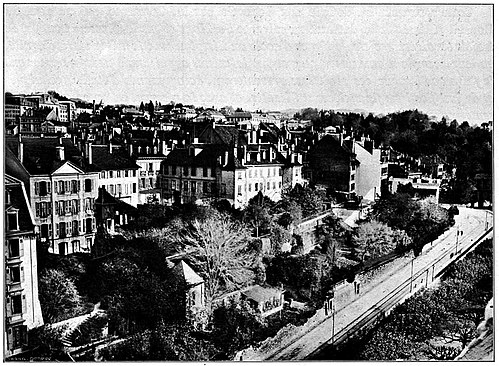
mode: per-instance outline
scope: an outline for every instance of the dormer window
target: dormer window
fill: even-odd
[[[7,212],[7,227],[9,231],[12,231],[19,230],[18,215],[18,210],[14,210]]]

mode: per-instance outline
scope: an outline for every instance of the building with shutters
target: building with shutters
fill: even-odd
[[[5,243],[4,247],[5,269],[5,297],[4,348],[4,357],[7,358],[25,351],[28,344],[28,330],[43,325],[43,320],[38,295],[37,259],[36,250],[36,237],[37,231],[25,188],[22,182],[6,174],[4,179],[5,185]]]
[[[21,140],[17,138],[6,139],[6,172],[19,179],[25,184],[32,212],[34,216],[35,224],[39,227],[42,246],[46,247],[49,253],[64,255],[74,253],[89,253],[94,242],[96,227],[94,212],[94,206],[98,193],[98,172],[95,166],[87,164],[81,153],[70,139],[56,138],[25,138]]]

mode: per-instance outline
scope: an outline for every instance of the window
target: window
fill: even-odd
[[[260,190],[263,190],[263,183],[260,183]]]
[[[267,190],[270,190],[270,182],[267,182]]]
[[[184,181],[183,188],[184,192],[188,192],[188,182],[186,181]]]
[[[204,166],[206,167],[203,167],[203,177],[207,177],[208,175],[208,167]]]
[[[188,170],[189,170],[188,166],[184,166],[183,169],[183,174],[184,176],[188,176]]]
[[[172,168],[172,173],[170,174],[175,175],[177,174],[177,170],[175,165],[173,165]]]
[[[133,177],[136,177],[137,172],[135,169],[133,172]]]
[[[196,171],[196,167],[194,166],[192,166],[191,169],[191,176],[194,176],[195,177],[197,173]]]
[[[27,345],[27,326],[25,325],[20,325],[18,326],[12,327],[9,331],[9,336],[12,331],[12,334],[11,343],[8,348],[11,349],[17,349],[21,348],[25,345]]]
[[[252,170],[249,170],[249,178],[252,178]]]
[[[66,238],[67,232],[66,233],[67,227],[65,222],[60,222],[59,225],[59,238]]]
[[[136,183],[133,183],[133,193],[136,193],[137,192],[137,188]]]
[[[172,180],[171,183],[171,190],[176,190],[177,185],[176,184],[176,180]]]
[[[80,250],[80,242],[79,240],[75,240],[71,242],[72,244],[72,251],[73,253],[81,251]]]
[[[127,170],[124,171],[125,177],[129,177],[129,171]]]
[[[100,177],[101,179],[105,179],[106,177],[106,173],[107,172],[103,171],[100,173]]]
[[[352,183],[350,188],[351,192],[353,190],[355,190],[355,183]]]
[[[10,204],[10,193],[7,189],[5,192],[5,204],[8,204],[6,205]]]
[[[351,176],[350,180],[355,180],[355,174],[351,174]]]
[[[153,183],[153,178],[149,178],[149,187],[153,187],[154,186]]]
[[[109,190],[110,194],[114,195],[115,193],[115,185],[109,185]]]
[[[91,192],[92,190],[92,180],[90,179],[85,179],[85,192]]]
[[[114,172],[113,171],[109,171],[109,178],[113,178],[114,176]]]
[[[240,185],[238,185],[238,195],[242,195],[242,186]]]
[[[274,181],[272,185],[272,187],[275,191],[276,187],[276,182]]]
[[[10,282],[13,283],[20,283],[21,281],[21,272],[23,269],[19,266],[14,266],[16,267],[11,267],[9,268],[10,276]]]
[[[17,230],[19,229],[18,224],[18,212],[16,211],[12,212],[8,212],[7,217],[8,226],[8,230]]]
[[[203,193],[209,193],[209,186],[208,182],[203,182]]]
[[[248,192],[251,192],[252,190],[252,185],[250,184],[248,184]]]
[[[71,192],[73,193],[77,193],[78,191],[77,182],[76,180],[72,180],[71,183]]]
[[[21,256],[21,247],[19,239],[10,239],[8,240],[9,248],[9,257],[17,257]]]
[[[65,193],[70,193],[71,191],[71,182],[69,181],[64,181],[64,189]]]
[[[255,183],[254,188],[255,186],[255,192],[259,191],[258,190],[258,183]]]
[[[148,166],[148,171],[151,172],[153,171],[153,163],[149,163]]]
[[[64,182],[62,181],[58,181],[58,192],[59,194],[63,194],[65,193],[64,188]]]
[[[216,177],[216,172],[215,167],[211,167],[211,177]]]
[[[192,181],[194,182],[191,182],[191,193],[192,195],[196,194],[197,189],[196,185],[197,186],[196,182]]]
[[[283,169],[279,168],[279,176],[282,176],[282,170]]]
[[[123,185],[119,184],[117,186],[117,193],[120,197],[122,194],[122,186]]]
[[[48,194],[49,190],[50,182],[41,181],[40,184],[39,188],[40,190],[39,195],[42,196],[46,196]]]
[[[278,184],[279,190],[281,188],[282,184],[283,183],[279,181]]]
[[[242,172],[238,172],[238,179],[242,179]]]
[[[15,295],[11,297],[12,314],[21,314],[22,312],[22,297],[20,293],[19,295]]]
[[[88,218],[85,221],[86,227],[86,231],[87,235],[88,233],[92,233],[93,224],[93,220],[92,218]]]
[[[72,225],[72,235],[75,236],[79,235],[79,227],[78,223],[79,224],[78,220],[73,220]]]
[[[221,194],[224,195],[226,194],[226,184],[222,183],[221,186]]]
[[[117,177],[120,178],[121,178],[121,170],[118,170],[117,173]]]
[[[144,188],[145,186],[145,178],[141,178],[141,188]]]

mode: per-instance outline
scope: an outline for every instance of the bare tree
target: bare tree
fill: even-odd
[[[242,223],[232,220],[228,215],[215,212],[203,221],[196,219],[192,222],[190,230],[182,238],[186,246],[186,252],[191,252],[190,256],[193,266],[200,271],[205,281],[207,311],[211,313],[213,299],[226,291],[231,291],[252,281],[254,277],[253,267],[256,254],[248,245],[251,239],[249,231]]]

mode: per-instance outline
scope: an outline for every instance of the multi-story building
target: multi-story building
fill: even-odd
[[[7,358],[25,351],[28,344],[28,330],[43,325],[43,321],[40,304],[38,297],[38,283],[36,241],[37,230],[24,185],[21,181],[6,174],[4,179],[5,185],[5,244],[4,248],[5,268],[5,298],[4,347],[4,357]]]
[[[98,171],[90,165],[86,164],[83,158],[71,139],[55,138],[26,138],[21,141],[17,139],[6,139],[7,146],[6,157],[6,171],[24,182],[27,188],[31,208],[34,214],[35,223],[40,229],[40,240],[47,248],[50,253],[64,255],[77,252],[90,253],[95,238],[96,226],[94,214],[94,202],[97,197],[98,179]]]
[[[5,97],[4,114],[4,125],[7,126],[19,123],[19,118],[22,116],[31,115],[34,108],[38,108],[36,102],[28,100],[23,96],[19,95],[10,95]]]
[[[309,165],[308,166],[311,183],[315,185],[322,185],[331,190],[336,194],[338,199],[352,199],[356,196],[366,198],[373,200],[380,194],[381,180],[381,159],[380,150],[375,148],[371,140],[356,141],[351,138],[344,138],[343,133],[336,135],[326,135],[316,143],[308,154]]]
[[[77,115],[76,103],[72,101],[59,101],[60,106],[65,106],[66,110],[66,119],[65,121],[61,115],[61,121],[73,123],[75,122]]]
[[[87,142],[85,146],[85,153],[88,163],[94,166],[99,172],[98,187],[104,187],[113,196],[137,208],[138,202],[139,191],[138,184],[138,171],[139,167],[135,162],[120,146],[116,146],[111,143],[107,145],[94,145]]]

